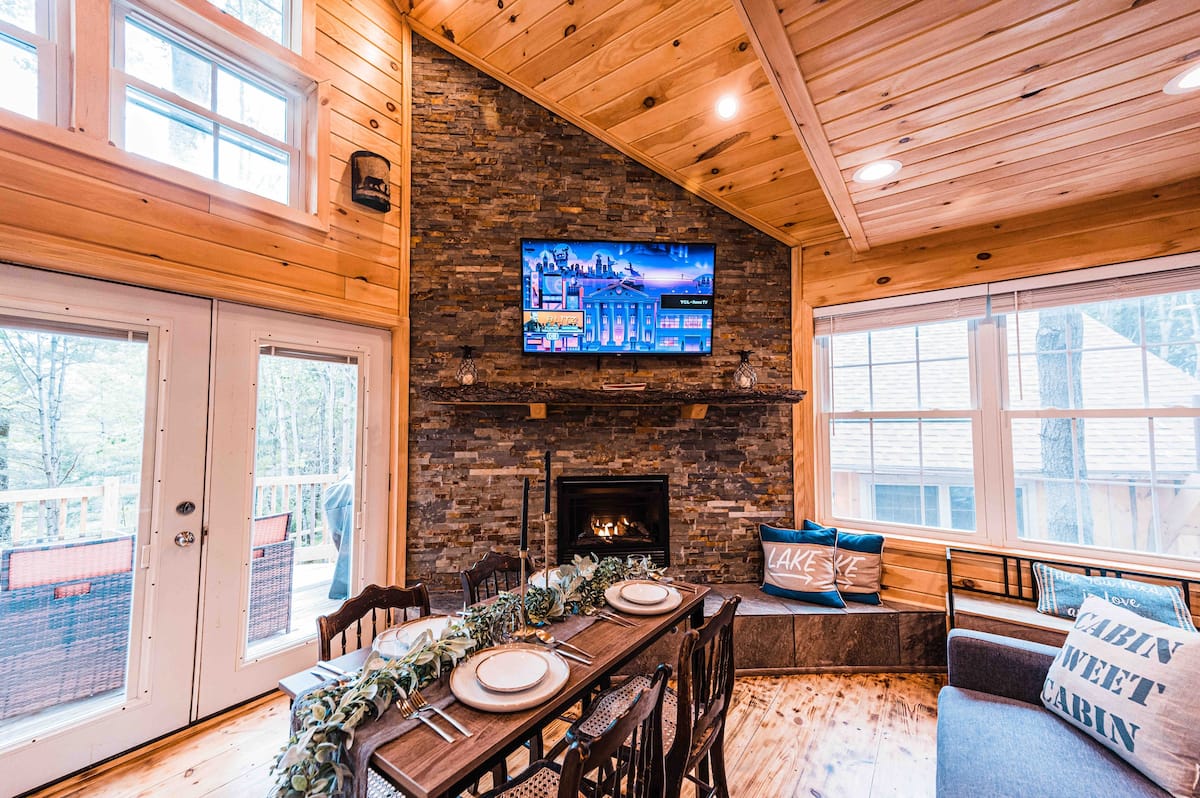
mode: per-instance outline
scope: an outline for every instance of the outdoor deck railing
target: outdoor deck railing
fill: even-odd
[[[134,532],[137,523],[139,484],[116,477],[107,477],[101,484],[40,489],[0,490],[0,547],[51,543],[98,538],[113,534]],[[254,493],[254,517],[288,512],[292,514],[292,533],[297,543],[297,559],[308,561],[331,558],[336,555],[326,527],[322,505],[325,487],[339,480],[339,474],[310,474],[261,477],[256,478]],[[52,505],[57,507],[58,531],[52,535],[47,529],[47,509]]]

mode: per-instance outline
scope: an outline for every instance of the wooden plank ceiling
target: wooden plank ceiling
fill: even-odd
[[[1200,5],[1192,0],[737,0],[414,0],[397,0],[418,30],[629,154],[785,241],[803,244],[848,236],[856,250],[1126,193],[1200,175],[1200,92],[1166,95],[1162,86],[1200,58]],[[861,165],[886,157],[904,163],[897,179],[863,186],[850,178]],[[730,92],[741,99],[737,117],[725,122],[713,110],[718,98]]]

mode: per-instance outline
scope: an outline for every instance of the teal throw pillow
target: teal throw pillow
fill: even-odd
[[[1081,604],[1073,627],[1049,669],[1041,697],[1046,708],[1091,737],[1174,796],[1191,798],[1200,795],[1200,638],[1199,634],[1145,618],[1091,595]],[[1108,795],[1100,785],[1089,795]]]
[[[1047,614],[1074,619],[1087,596],[1095,596],[1147,618],[1192,631],[1197,631],[1180,588],[1114,577],[1094,577],[1056,569],[1035,561],[1032,566],[1038,587],[1038,611]]]
[[[836,584],[839,592],[844,600],[873,605],[881,604],[880,596],[884,539],[883,535],[864,533],[849,533],[832,529],[836,534]],[[812,531],[826,528],[806,519],[801,529]]]
[[[762,590],[768,594],[842,609],[845,605],[837,589],[835,564],[837,533],[835,529],[801,530],[777,528],[760,524],[760,535],[764,559],[764,578]]]

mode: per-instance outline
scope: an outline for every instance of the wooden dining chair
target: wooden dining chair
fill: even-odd
[[[670,672],[669,666],[661,664],[652,676],[639,677],[646,686],[637,692],[618,715],[595,737],[576,738],[567,749],[560,767],[551,760],[540,760],[513,780],[486,794],[483,798],[579,798],[585,785],[588,798],[659,798],[664,795],[665,765],[663,750],[663,701]]]
[[[378,633],[391,626],[397,625],[408,619],[408,610],[416,609],[416,618],[431,615],[429,593],[422,582],[410,588],[369,585],[358,595],[346,600],[336,612],[317,617],[320,660],[328,660],[370,644]],[[340,643],[341,652],[334,653],[333,647],[335,640]],[[366,622],[369,615],[370,621],[368,629]],[[349,640],[347,634],[351,630],[352,634]]]
[[[740,597],[735,596],[725,600],[716,614],[698,629],[685,632],[680,644],[676,663],[677,685],[675,690],[667,689],[664,698],[663,721],[666,773],[663,796],[678,798],[686,777],[696,784],[698,796],[729,798],[724,756],[725,719],[731,699],[734,680],[733,622]],[[595,739],[623,712],[634,696],[649,684],[646,676],[636,676],[598,696],[584,715],[568,729],[564,740],[572,745],[577,740]]]
[[[520,587],[520,558],[494,551],[489,551],[484,557],[469,568],[460,572],[465,604],[471,605],[504,591],[510,591]],[[527,567],[531,573],[537,568],[531,557]]]

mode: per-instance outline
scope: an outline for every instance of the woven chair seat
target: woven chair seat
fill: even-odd
[[[386,781],[386,779],[373,769],[368,768],[367,798],[405,798],[404,794],[399,791]]]
[[[500,789],[488,793],[483,798],[551,798],[558,795],[560,776],[557,764],[543,760],[535,763],[514,780],[505,785]]]
[[[651,685],[651,677],[647,675],[637,675],[606,691],[596,698],[589,709],[588,714],[573,727],[572,732],[589,737],[598,737],[619,716],[626,712],[636,696],[643,690],[648,689]],[[664,693],[662,718],[663,732],[663,747],[668,750],[674,741],[676,731],[677,695],[673,689],[667,688]]]

